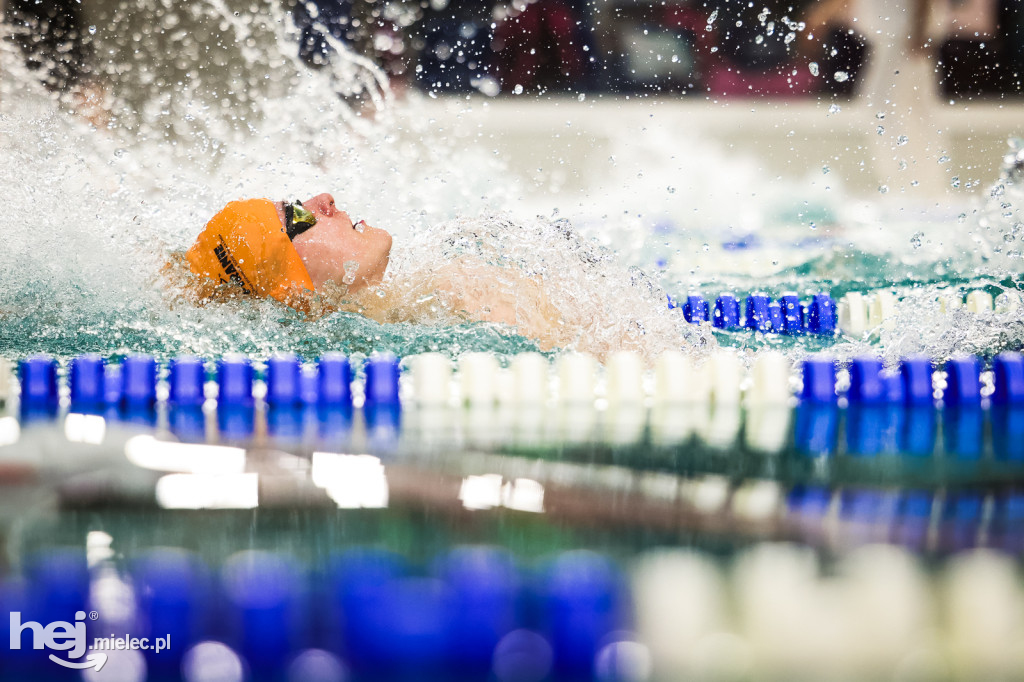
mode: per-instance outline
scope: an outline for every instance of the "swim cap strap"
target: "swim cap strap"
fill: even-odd
[[[291,203],[285,202],[284,210],[285,214],[285,225],[287,236],[291,240],[315,226],[317,221],[315,215],[310,211],[304,209],[300,201],[295,201]]]

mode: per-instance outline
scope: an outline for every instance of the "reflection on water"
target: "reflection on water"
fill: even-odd
[[[866,679],[907,665],[908,647],[927,647],[931,666],[964,668],[942,678],[968,680],[976,669],[1018,672],[1020,660],[1008,654],[1020,633],[1016,612],[1023,589],[1012,557],[1020,542],[1005,544],[1005,526],[1018,518],[998,510],[1021,506],[1021,496],[997,496],[993,521],[983,531],[978,528],[980,496],[967,494],[946,500],[913,492],[850,490],[830,496],[806,489],[789,493],[787,504],[793,531],[815,527],[824,546],[858,547],[835,555],[777,542],[727,548],[715,543],[645,550],[619,559],[625,537],[612,533],[578,534],[568,527],[547,532],[534,515],[474,507],[460,513],[518,540],[512,551],[482,544],[461,544],[474,535],[468,526],[438,542],[409,543],[422,521],[414,514],[386,510],[348,524],[336,514],[308,515],[297,521],[273,512],[223,512],[216,525],[185,511],[135,515],[123,510],[31,520],[33,533],[49,532],[54,544],[44,549],[29,543],[18,547],[22,568],[0,580],[0,604],[38,622],[53,622],[67,609],[96,614],[86,625],[89,637],[169,637],[170,648],[108,658],[112,673],[156,680],[183,667],[189,680],[259,666],[263,676],[312,667],[365,679],[468,679],[516,679],[530,669],[556,680],[601,679],[606,666],[637,672],[654,669],[726,679],[741,665],[752,679],[776,679],[772,671],[842,673],[850,679]],[[4,680],[48,669],[46,657],[24,645],[5,657]],[[900,546],[956,554],[927,563]],[[992,533],[990,547],[965,552],[980,533]],[[384,544],[366,542],[365,525],[373,524]],[[744,651],[742,659],[711,656],[722,649]],[[962,621],[984,623],[985,640]],[[599,551],[569,549],[585,538]],[[820,645],[810,657],[804,645],[813,636]]]
[[[433,504],[559,512],[583,503],[598,505],[602,490],[613,490],[655,506],[683,498],[690,478],[731,481],[725,489],[746,490],[735,502],[736,509],[755,509],[762,503],[740,501],[763,498],[745,483],[768,482],[801,498],[808,486],[842,491],[840,509],[863,523],[862,507],[889,519],[866,490],[946,490],[947,497],[966,486],[986,486],[999,498],[999,486],[1013,485],[1024,473],[1017,437],[1024,410],[1013,405],[958,409],[895,405],[816,405],[761,407],[679,405],[599,407],[583,404],[538,412],[537,407],[371,406],[333,410],[314,405],[231,407],[185,413],[160,406],[146,423],[113,407],[102,416],[70,413],[63,417],[64,428],[55,428],[57,413],[34,414],[30,419],[3,418],[19,433],[0,453],[35,470],[42,483],[83,477],[83,484],[61,487],[73,504],[108,504],[119,498],[134,504],[156,493],[159,504],[205,508],[256,504],[377,508],[419,500]],[[621,524],[639,523],[644,514],[614,504],[604,511]],[[720,506],[693,502],[703,513],[717,513]],[[579,498],[562,509],[552,501]],[[84,485],[92,474],[106,483]],[[56,447],[64,454],[40,457]]]
[[[185,669],[188,680],[258,668],[280,675],[311,669],[363,679],[451,679],[519,679],[531,671],[559,680],[600,679],[609,667],[631,675],[653,669],[727,677],[736,671],[717,656],[739,650],[754,680],[774,669],[806,673],[840,671],[856,680],[906,665],[904,646],[927,636],[942,665],[1016,671],[1018,663],[932,611],[957,608],[958,618],[996,617],[1020,596],[1020,581],[1006,577],[1007,558],[1024,548],[1020,524],[1024,502],[1016,434],[1024,412],[1013,406],[937,410],[931,406],[803,404],[795,406],[577,404],[559,409],[433,405],[384,410],[381,404],[337,410],[256,403],[224,433],[219,411],[180,413],[159,403],[148,427],[112,408],[101,415],[47,414],[20,425],[18,439],[0,448],[1,475],[42,500],[29,508],[13,496],[0,503],[0,530],[13,558],[0,579],[0,605],[42,622],[58,621],[67,608],[98,612],[89,636],[171,636],[171,649],[109,656],[109,671],[143,681]],[[5,661],[4,674],[20,680],[51,663],[25,647]],[[899,631],[900,645],[876,639],[865,622],[912,623]],[[824,648],[808,659],[790,638],[815,633]],[[988,634],[1008,646],[1017,633],[1009,624]],[[842,632],[819,632],[826,615]],[[985,610],[972,612],[971,598],[987,600]],[[762,541],[799,541],[809,550]],[[913,553],[937,558],[924,569]],[[101,423],[103,438],[82,438]]]

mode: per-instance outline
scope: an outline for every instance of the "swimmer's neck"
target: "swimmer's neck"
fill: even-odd
[[[342,286],[328,284],[316,293],[325,306],[324,313],[339,312],[356,313],[382,323],[407,320],[395,318],[394,310],[401,307],[399,303],[401,298],[396,284],[392,278],[388,278],[381,282],[351,291]]]

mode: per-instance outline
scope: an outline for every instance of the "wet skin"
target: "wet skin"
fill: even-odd
[[[317,221],[315,226],[294,238],[293,245],[303,261],[315,288],[320,291],[328,282],[346,286],[350,292],[355,292],[381,283],[389,261],[392,238],[387,231],[367,225],[363,222],[354,223],[348,214],[337,207],[332,195],[324,193],[303,201],[301,205],[316,216]],[[283,204],[278,204],[279,215],[284,223]]]

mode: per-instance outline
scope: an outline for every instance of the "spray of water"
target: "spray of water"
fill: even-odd
[[[76,103],[47,92],[10,42],[0,40],[0,138],[5,154],[0,180],[6,208],[0,215],[0,352],[9,356],[44,350],[64,357],[84,351],[218,354],[235,350],[259,355],[287,349],[313,356],[327,350],[396,352],[490,350],[505,354],[535,348],[573,348],[601,353],[624,346],[650,355],[667,348],[706,348],[715,341],[667,309],[660,283],[677,295],[690,286],[704,291],[859,290],[894,286],[905,297],[896,326],[865,345],[843,342],[831,348],[841,356],[879,349],[891,357],[913,351],[942,355],[1016,347],[1024,340],[1019,317],[937,318],[929,312],[939,290],[983,284],[1011,288],[1020,278],[1021,182],[1012,163],[986,201],[958,221],[906,215],[883,204],[849,204],[837,189],[800,193],[759,177],[757,168],[699,142],[690,131],[654,131],[639,145],[617,141],[603,185],[620,189],[562,209],[563,218],[532,218],[538,209],[471,133],[438,138],[429,119],[418,114],[416,94],[397,104],[382,71],[326,34],[335,54],[328,65],[314,70],[297,58],[297,28],[276,2],[143,0],[115,7],[93,36],[108,117],[98,129],[72,110]],[[350,312],[312,320],[269,301],[237,300],[196,307],[158,275],[170,255],[187,247],[205,221],[228,200],[240,197],[302,198],[329,190],[353,217],[396,233],[388,295],[405,307],[384,323]],[[468,320],[458,309],[421,301],[430,275],[468,258],[506,269],[508,282],[542,281],[556,323],[538,339],[516,334],[506,325]],[[818,345],[801,338],[785,347],[796,357]],[[729,343],[755,349],[773,340],[747,337]],[[465,287],[485,286],[470,276]]]
[[[172,253],[185,249],[206,220],[228,200],[244,196],[302,197],[329,190],[353,217],[390,229],[397,236],[388,286],[399,288],[466,254],[452,246],[457,234],[476,235],[490,250],[488,260],[528,278],[544,277],[559,325],[540,344],[602,352],[623,345],[647,352],[701,342],[665,304],[664,294],[648,281],[639,282],[607,255],[597,260],[581,257],[585,241],[557,222],[492,216],[493,208],[511,208],[514,188],[484,152],[436,140],[412,106],[395,107],[385,76],[370,62],[328,36],[335,54],[328,68],[311,69],[297,58],[297,32],[290,15],[272,1],[233,7],[224,0],[179,4],[165,1],[118,6],[95,37],[94,49],[108,56],[100,71],[109,118],[98,130],[44,90],[11,45],[3,46],[2,112],[0,131],[8,161],[0,171],[6,209],[0,219],[6,247],[0,255],[0,352],[16,355],[42,350],[65,356],[85,351],[217,354],[234,350],[264,355],[275,350],[294,350],[312,355],[334,348],[351,352],[489,349],[506,353],[537,347],[537,342],[499,324],[471,321],[454,309],[398,318],[399,324],[384,324],[344,312],[309,322],[296,312],[267,301],[238,300],[196,308],[158,275]]]

